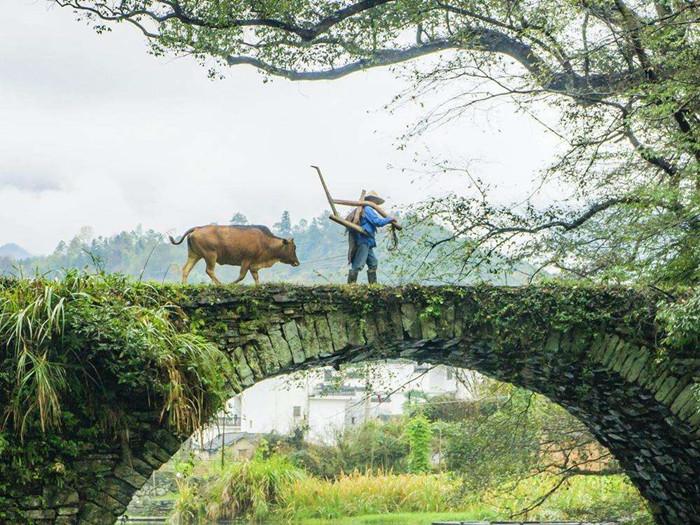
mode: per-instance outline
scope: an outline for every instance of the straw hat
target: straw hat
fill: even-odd
[[[376,191],[369,191],[365,196],[365,200],[373,202],[378,205],[382,205],[385,201],[384,199],[380,197]]]

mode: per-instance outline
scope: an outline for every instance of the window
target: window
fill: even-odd
[[[301,406],[294,406],[293,409],[293,417],[297,418],[301,417]]]
[[[324,381],[331,381],[333,377],[332,371],[329,369],[325,369],[324,372]]]

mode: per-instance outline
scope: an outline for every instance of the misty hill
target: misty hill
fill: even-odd
[[[16,261],[27,259],[31,257],[31,254],[26,250],[20,246],[14,243],[8,243],[0,246],[0,258],[6,258],[11,260]]]

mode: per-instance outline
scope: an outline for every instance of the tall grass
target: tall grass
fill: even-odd
[[[330,481],[317,478],[302,478],[285,487],[280,504],[280,513],[287,517],[296,519],[317,517],[329,519],[357,515],[402,512],[442,512],[452,510],[459,507],[460,482],[445,475],[413,474],[389,474],[383,473],[368,475],[356,472]]]
[[[66,379],[65,370],[62,364],[51,360],[49,352],[52,345],[60,338],[64,325],[64,299],[52,285],[44,286],[32,281],[21,281],[15,286],[3,286],[0,290],[0,346],[4,346],[13,356],[11,360],[14,364],[14,383],[5,415],[5,424],[9,419],[22,436],[33,415],[37,412],[41,429],[45,432],[48,428],[60,426],[60,395],[66,387]]]
[[[257,457],[250,461],[239,462],[228,465],[206,488],[204,492],[207,503],[207,514],[210,519],[228,519],[245,517],[249,519],[260,520],[267,518],[275,511],[286,491],[296,483],[306,479],[304,471],[295,466],[285,457],[274,454],[266,459]]]
[[[178,494],[174,504],[173,511],[166,522],[171,525],[197,525],[203,522],[205,515],[205,508],[196,485],[188,480],[184,479],[178,479],[177,483],[178,489]]]
[[[2,384],[7,400],[2,428],[10,425],[22,438],[30,425],[36,422],[43,433],[60,427],[63,404],[67,397],[86,399],[86,404],[100,399],[100,393],[112,401],[120,388],[126,396],[136,388],[156,393],[162,404],[162,416],[177,432],[188,433],[199,427],[224,399],[232,365],[226,355],[214,345],[187,330],[186,322],[179,311],[158,288],[116,275],[90,275],[70,271],[62,280],[53,281],[42,278],[0,281],[0,363],[3,369],[13,371],[13,384]]]

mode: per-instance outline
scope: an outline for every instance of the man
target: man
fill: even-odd
[[[350,235],[353,236],[354,248],[351,259],[351,268],[348,274],[348,283],[356,283],[359,273],[366,264],[368,268],[367,274],[368,278],[368,283],[373,284],[377,282],[377,273],[378,261],[374,253],[374,249],[376,245],[375,235],[378,228],[397,221],[392,217],[384,218],[374,209],[370,206],[364,206],[360,222],[360,226],[364,230],[364,234],[351,230]],[[365,196],[365,200],[381,205],[385,202],[376,192],[371,191]]]

